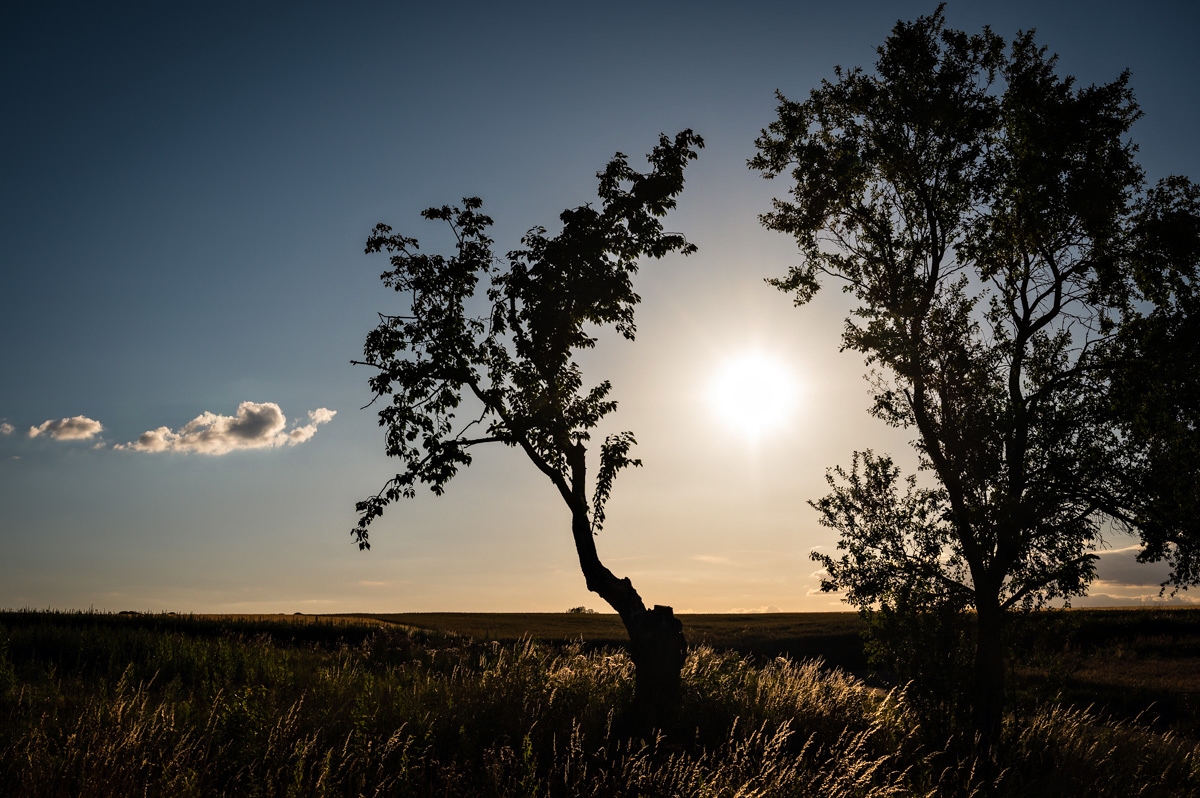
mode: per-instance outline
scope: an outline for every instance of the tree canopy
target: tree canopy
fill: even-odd
[[[637,677],[636,695],[655,721],[677,703],[686,640],[670,606],[646,606],[628,578],[620,579],[601,563],[595,544],[617,473],[641,462],[630,456],[635,437],[628,431],[607,435],[600,447],[593,477],[589,472],[587,446],[593,431],[617,406],[609,380],[586,385],[576,355],[597,345],[597,330],[609,327],[630,341],[636,336],[634,310],[640,300],[631,283],[643,259],[696,251],[681,235],[665,231],[660,220],[673,208],[684,185],[684,169],[704,142],[689,129],[671,139],[664,135],[648,156],[650,172],[638,173],[619,152],[598,175],[600,208],[584,205],[561,213],[562,229],[552,237],[542,226],[529,229],[519,247],[497,258],[480,198],[465,198],[461,206],[426,209],[423,217],[448,224],[457,242],[451,257],[421,253],[416,239],[394,234],[388,225],[377,225],[367,242],[366,253],[388,253],[392,269],[381,276],[384,283],[407,298],[399,314],[380,314],[380,324],[367,335],[362,363],[378,369],[369,381],[376,398],[387,402],[378,412],[387,454],[400,459],[404,467],[375,494],[356,504],[361,518],[352,533],[361,548],[369,548],[368,526],[395,500],[413,497],[419,484],[440,495],[459,469],[471,465],[473,447],[494,442],[519,449],[550,480],[571,512],[571,532],[586,584],[617,611],[629,632]]]
[[[380,314],[380,324],[367,335],[362,363],[379,369],[368,381],[376,399],[388,399],[379,412],[388,455],[402,460],[405,469],[390,479],[379,493],[359,503],[360,520],[353,533],[361,548],[369,547],[368,525],[393,501],[413,495],[421,482],[439,495],[460,468],[471,464],[471,448],[489,442],[520,448],[557,489],[569,506],[590,512],[593,532],[600,529],[615,474],[640,462],[628,456],[635,439],[628,431],[606,437],[590,498],[584,454],[592,430],[616,408],[607,379],[586,388],[575,353],[594,347],[596,327],[611,326],[627,340],[635,337],[634,309],[640,299],[631,286],[641,258],[696,251],[681,235],[664,231],[660,220],[673,207],[683,186],[683,170],[704,142],[689,130],[670,140],[664,135],[649,157],[653,171],[640,175],[619,152],[597,176],[602,207],[581,206],[561,213],[562,230],[552,238],[543,227],[532,227],[502,261],[494,254],[488,229],[494,221],[481,213],[482,200],[466,197],[460,207],[443,206],[422,211],[423,218],[446,222],[456,238],[456,252],[449,257],[421,253],[416,239],[394,234],[388,225],[378,224],[366,244],[366,253],[388,252],[392,269],[380,276],[385,285],[407,296],[407,308],[399,314]],[[461,425],[456,417],[464,400],[475,399],[470,421]],[[480,280],[490,279],[481,296]]]
[[[1120,428],[1123,445],[1111,465],[1123,492],[1106,510],[1127,526],[1139,530],[1145,547],[1138,557],[1143,562],[1166,561],[1170,567],[1170,584],[1176,587],[1200,584],[1200,547],[1196,527],[1200,512],[1200,322],[1196,278],[1200,263],[1200,187],[1181,177],[1171,177],[1153,187],[1135,209],[1131,249],[1136,255],[1134,276],[1136,291],[1121,325],[1110,344],[1106,408]]]
[[[802,258],[774,285],[806,304],[827,279],[840,284],[857,302],[843,333],[843,347],[863,354],[870,369],[871,413],[891,425],[913,430],[920,470],[933,479],[903,476],[891,458],[866,451],[829,475],[831,494],[813,503],[822,523],[841,533],[840,555],[814,554],[828,572],[822,589],[843,591],[862,608],[950,606],[977,610],[977,717],[981,727],[998,724],[1003,678],[998,628],[1003,611],[1083,595],[1095,574],[1095,553],[1111,523],[1148,534],[1147,555],[1171,558],[1176,583],[1195,582],[1197,572],[1181,546],[1194,539],[1194,520],[1171,511],[1170,491],[1194,491],[1195,481],[1169,486],[1155,483],[1156,470],[1195,459],[1195,450],[1177,444],[1184,427],[1194,437],[1196,416],[1147,414],[1143,372],[1149,368],[1173,386],[1181,378],[1166,353],[1193,358],[1188,321],[1197,260],[1195,188],[1179,177],[1147,190],[1128,131],[1140,114],[1124,72],[1110,83],[1082,87],[1057,73],[1056,58],[1024,31],[1008,44],[988,29],[972,35],[946,28],[941,7],[931,16],[897,24],[879,52],[874,72],[839,68],[801,103],[779,95],[778,117],[760,136],[751,166],[770,178],[786,174],[794,185],[761,222],[796,239]],[[1159,333],[1175,343],[1166,349],[1153,340]],[[1158,221],[1169,215],[1173,238]]]

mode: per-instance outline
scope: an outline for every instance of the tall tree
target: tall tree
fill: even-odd
[[[1084,595],[1091,579],[1102,533],[1113,520],[1144,532],[1169,503],[1138,498],[1160,493],[1143,458],[1128,456],[1124,447],[1136,423],[1117,423],[1117,408],[1132,420],[1137,397],[1112,390],[1118,353],[1145,364],[1146,347],[1130,322],[1161,299],[1154,290],[1172,269],[1188,284],[1196,267],[1165,256],[1156,262],[1141,247],[1161,240],[1152,219],[1181,192],[1164,185],[1146,193],[1128,130],[1139,114],[1125,73],[1109,84],[1081,87],[1056,73],[1056,60],[1025,31],[1008,44],[988,29],[972,36],[946,27],[941,7],[933,15],[897,25],[880,49],[874,72],[839,68],[801,103],[779,96],[778,117],[760,136],[751,166],[770,178],[786,174],[795,182],[788,199],[777,199],[762,224],[795,237],[803,259],[773,284],[806,304],[829,277],[858,302],[845,327],[842,347],[862,353],[871,369],[872,414],[891,425],[914,430],[919,466],[932,480],[904,479],[890,458],[857,452],[851,469],[830,472],[831,494],[814,503],[822,523],[840,532],[839,556],[814,554],[827,570],[822,589],[844,591],[862,609],[912,613],[974,609],[974,726],[991,737],[998,732],[1004,700],[1003,619],[1006,611]],[[1159,536],[1170,551],[1184,520],[1172,514],[1174,538]],[[1176,580],[1195,581],[1195,569],[1175,571]]]
[[[561,213],[562,231],[551,237],[542,226],[529,229],[518,248],[499,260],[486,233],[493,220],[481,214],[479,198],[465,198],[461,207],[429,208],[422,216],[449,224],[458,244],[451,257],[421,254],[415,239],[397,235],[380,223],[367,241],[366,253],[388,252],[392,269],[381,276],[384,284],[407,296],[406,306],[395,314],[380,314],[380,323],[366,338],[363,363],[378,369],[368,382],[376,397],[389,403],[378,411],[387,452],[405,465],[378,493],[358,503],[359,523],[352,533],[362,548],[369,548],[368,527],[392,501],[413,497],[420,482],[439,495],[461,467],[471,465],[473,447],[493,442],[517,448],[549,479],[570,511],[572,537],[587,586],[618,612],[629,634],[637,704],[655,721],[664,719],[677,703],[686,641],[670,606],[647,607],[629,579],[616,577],[600,560],[594,539],[605,521],[605,507],[618,472],[641,463],[629,455],[636,440],[630,431],[606,436],[590,475],[587,448],[592,432],[616,407],[608,380],[586,388],[576,355],[596,345],[595,329],[609,326],[629,341],[635,337],[634,309],[640,300],[631,283],[642,259],[696,251],[681,235],[665,232],[661,222],[684,187],[684,169],[704,143],[689,129],[670,139],[664,135],[648,157],[652,170],[639,174],[620,152],[598,173],[601,207],[581,206]]]
[[[1120,430],[1122,446],[1110,463],[1110,472],[1125,495],[1105,508],[1125,526],[1138,529],[1145,545],[1138,559],[1144,562],[1166,561],[1171,569],[1170,585],[1200,584],[1200,549],[1196,519],[1200,517],[1200,298],[1196,280],[1200,267],[1200,187],[1176,176],[1153,187],[1137,206],[1130,245],[1137,300],[1127,303],[1121,325],[1109,345],[1103,398],[1108,401],[1098,412],[1110,414]]]

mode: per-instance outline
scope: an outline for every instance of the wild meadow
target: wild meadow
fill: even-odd
[[[931,732],[903,687],[887,689],[817,661],[743,654],[701,643],[688,654],[681,711],[669,728],[647,729],[632,713],[632,664],[621,648],[599,643],[476,638],[365,619],[226,618],[88,613],[0,612],[0,796],[238,795],[271,796],[377,795],[422,796],[1189,796],[1200,794],[1200,746],[1195,733],[1040,695],[1056,677],[1031,655],[1024,666],[1033,675],[1005,719],[1002,742],[991,759],[980,759],[970,741]],[[1077,647],[1076,673],[1085,673],[1095,651],[1119,665],[1107,643],[1095,634],[1091,644]],[[1124,656],[1142,661],[1160,636],[1151,635]],[[750,629],[756,619],[728,621],[729,629]],[[1058,627],[1029,632],[1063,640]]]

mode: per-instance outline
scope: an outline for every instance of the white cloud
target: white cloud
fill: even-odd
[[[288,430],[286,417],[276,403],[241,402],[234,416],[224,416],[206,412],[174,431],[164,426],[142,433],[136,441],[113,447],[151,453],[168,451],[214,455],[222,455],[239,449],[261,449],[302,443],[312,438],[318,426],[331,420],[336,412],[323,407],[307,413],[311,423]]]
[[[734,608],[729,610],[727,614],[754,614],[777,613],[782,611],[777,605],[766,605],[758,608]]]
[[[0,422],[0,434],[7,435],[12,434],[15,430],[14,426],[6,422]]]
[[[82,416],[76,416],[57,420],[47,420],[40,425],[29,428],[28,437],[34,438],[44,435],[56,440],[89,440],[102,431],[103,427],[98,421]]]
[[[337,412],[324,408],[319,408],[308,413],[311,423],[301,427],[297,427],[288,432],[288,439],[287,443],[292,444],[302,443],[310,439],[316,432],[318,426],[331,420]]]
[[[330,410],[326,408],[320,408],[308,412],[308,415],[313,422],[318,425],[329,422],[336,414],[336,411]]]

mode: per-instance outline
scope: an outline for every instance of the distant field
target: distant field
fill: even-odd
[[[1170,725],[1200,736],[1200,608],[1084,609],[1040,613],[1016,619],[1012,682],[1015,694],[1034,701],[1061,700],[1080,707],[1093,705],[1127,718],[1147,709]],[[357,646],[376,625],[396,625],[432,633],[460,635],[483,641],[508,643],[527,637],[552,644],[582,640],[587,648],[624,645],[627,635],[615,614],[523,613],[370,613],[327,615],[189,615],[128,613],[108,618],[161,630],[206,635],[240,634],[250,637],[260,634],[326,643],[342,640]],[[865,677],[868,671],[862,643],[863,622],[853,613],[774,613],[766,614],[698,614],[680,615],[689,643],[753,656],[760,663],[785,655],[794,660],[817,659]],[[0,619],[9,624],[42,623],[49,619],[38,613],[0,613]],[[87,614],[53,615],[53,623],[66,626],[94,623]]]
[[[770,658],[783,655],[796,659],[823,658],[827,663],[855,670],[866,666],[860,638],[864,626],[856,613],[819,613],[721,614],[688,614],[679,616],[690,644],[705,644],[717,649]],[[548,642],[565,642],[579,640],[591,645],[623,645],[627,638],[621,620],[614,614],[526,613],[392,613],[353,615],[421,629],[455,633],[478,639],[508,642],[528,637]]]
[[[1147,709],[1170,725],[1200,732],[1200,608],[1129,608],[1056,611],[1015,618],[1013,633],[1016,639],[1012,671],[1015,691],[1037,700],[1060,699],[1081,707],[1094,705],[1123,716],[1133,716]],[[689,643],[752,655],[759,661],[785,655],[793,659],[815,659],[865,676],[867,666],[861,635],[865,627],[856,613],[695,614],[680,616]],[[510,642],[525,637],[551,642],[582,640],[591,646],[622,645],[627,638],[618,616],[609,614],[528,613],[367,613],[355,616],[437,632],[447,632],[484,640]]]

